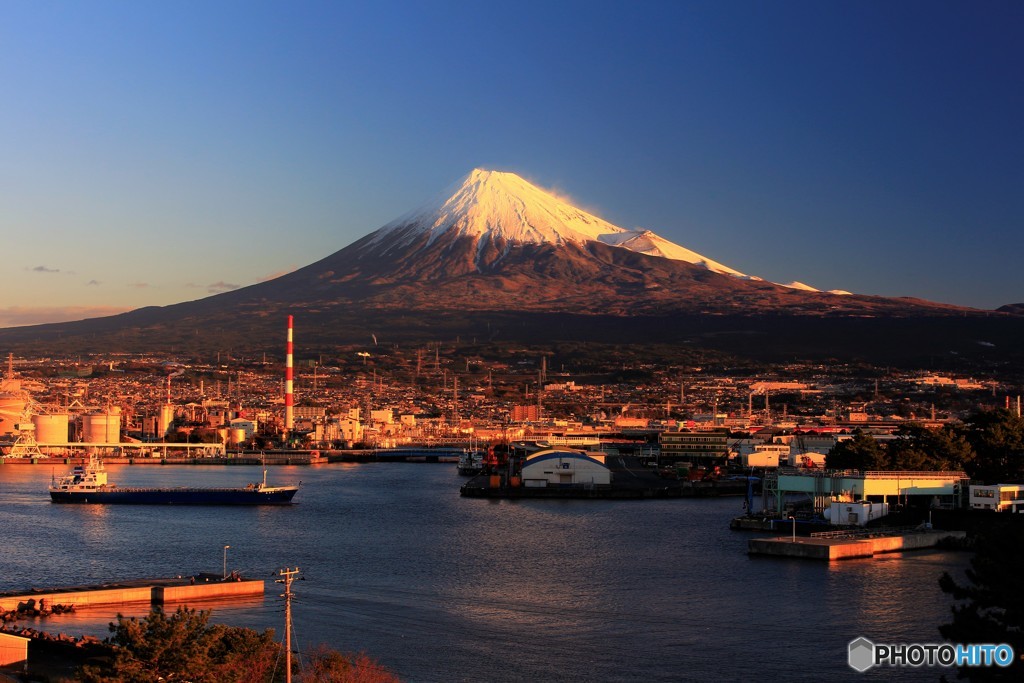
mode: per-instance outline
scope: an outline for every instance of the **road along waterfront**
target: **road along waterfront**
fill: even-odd
[[[0,591],[99,583],[136,578],[237,570],[251,578],[271,579],[280,568],[299,566],[305,580],[295,584],[295,634],[300,652],[322,643],[344,651],[365,651],[408,681],[666,681],[720,679],[805,680],[938,680],[936,669],[875,669],[859,675],[847,666],[847,643],[860,636],[879,642],[931,642],[938,639],[937,625],[949,620],[949,599],[938,589],[937,578],[945,569],[959,574],[969,561],[965,553],[929,550],[827,564],[747,555],[748,532],[729,531],[729,519],[742,511],[739,498],[644,500],[490,500],[459,497],[460,478],[451,464],[370,463],[274,468],[275,480],[303,484],[293,506],[262,508],[135,506],[63,506],[50,503],[46,490],[51,474],[48,467],[0,467],[4,538]],[[110,480],[136,486],[232,486],[252,477],[243,467],[112,466]],[[232,604],[209,603],[218,622],[283,631],[283,603],[269,586],[265,597]],[[67,633],[104,635],[115,610],[87,610],[26,624]]]

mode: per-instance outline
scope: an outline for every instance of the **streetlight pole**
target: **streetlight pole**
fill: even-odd
[[[791,516],[787,517],[792,521],[792,542],[796,542],[796,520],[795,516]]]
[[[231,546],[226,544],[223,548],[223,560],[222,579],[226,580],[227,575],[226,570],[226,561],[227,551]]]

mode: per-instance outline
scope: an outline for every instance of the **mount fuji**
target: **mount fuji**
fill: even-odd
[[[194,301],[83,321],[0,330],[0,343],[34,345],[47,340],[64,348],[207,348],[275,348],[284,316],[294,314],[307,344],[348,344],[369,338],[369,329],[382,338],[414,340],[482,336],[486,339],[532,341],[553,337],[621,343],[680,343],[702,331],[720,349],[730,334],[737,344],[763,351],[768,338],[784,352],[833,353],[840,344],[859,349],[870,341],[886,354],[897,345],[892,329],[905,329],[906,348],[919,353],[923,337],[944,344],[953,321],[969,346],[984,317],[999,314],[909,298],[893,298],[821,291],[797,282],[782,286],[747,274],[670,241],[648,230],[626,230],[580,209],[512,173],[475,170],[432,201],[318,261],[273,280]]]
[[[627,230],[586,212],[512,173],[476,169],[434,200],[398,218],[334,254],[276,280],[215,297],[230,300],[290,301],[301,306],[356,306],[390,310],[571,312],[580,314],[661,315],[673,313],[835,315],[948,313],[959,308],[920,300],[851,295],[847,292],[823,292],[797,281],[783,286],[751,276],[672,242],[649,230]]]

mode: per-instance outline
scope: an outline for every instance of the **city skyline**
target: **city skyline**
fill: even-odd
[[[422,204],[475,167],[513,171],[621,228],[645,228],[736,269],[777,282],[798,280],[821,289],[917,298],[988,309],[1024,301],[1016,266],[1024,207],[1020,165],[1024,144],[1018,125],[1024,97],[1015,69],[1023,60],[1024,7],[1010,3],[791,3],[520,3],[506,8],[464,3],[235,3],[129,6],[116,3],[6,6],[0,68],[9,92],[0,119],[4,147],[0,207],[6,265],[0,272],[0,327],[69,320],[191,300],[262,281],[317,261]]]

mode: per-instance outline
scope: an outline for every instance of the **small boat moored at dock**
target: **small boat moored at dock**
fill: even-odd
[[[53,503],[110,504],[240,505],[255,505],[290,504],[299,486],[267,486],[265,467],[262,482],[256,482],[240,488],[162,487],[121,487],[107,481],[107,473],[100,459],[93,454],[86,464],[77,466],[68,474],[51,482],[48,489]]]
[[[483,472],[484,466],[485,453],[481,451],[465,451],[459,455],[457,468],[458,474],[465,476],[474,476]]]

